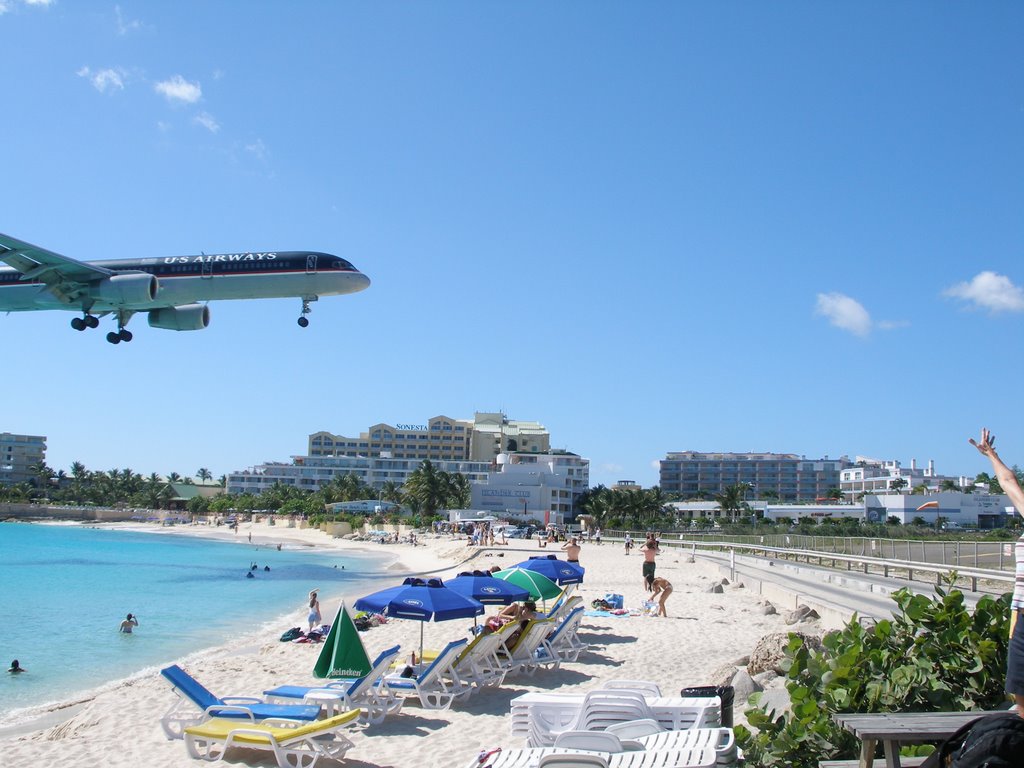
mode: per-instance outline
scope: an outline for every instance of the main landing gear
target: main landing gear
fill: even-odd
[[[80,318],[76,317],[71,320],[70,324],[73,329],[77,331],[83,331],[87,328],[96,328],[99,324],[99,318],[86,312],[83,317]]]
[[[298,325],[303,328],[309,327],[309,319],[305,316],[311,312],[310,302],[318,300],[318,296],[311,296],[302,298],[302,308],[300,317],[297,320]]]
[[[133,334],[124,327],[134,312],[119,311],[117,314],[118,332],[109,332],[106,337],[107,341],[112,344],[118,344],[122,342],[130,342],[133,338]]]

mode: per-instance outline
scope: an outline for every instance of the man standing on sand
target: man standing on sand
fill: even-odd
[[[565,551],[566,551],[567,562],[578,563],[579,561],[579,556],[581,549],[576,537],[572,537],[560,548]]]
[[[642,565],[642,572],[645,591],[650,592],[652,584],[655,578],[655,573],[656,565],[655,558],[659,551],[659,547],[653,534],[648,534],[647,539],[642,549],[644,557],[644,561]]]

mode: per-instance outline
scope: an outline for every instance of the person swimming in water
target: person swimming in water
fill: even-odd
[[[128,613],[126,619],[122,621],[119,628],[119,632],[130,634],[133,632],[133,628],[139,626],[139,623],[137,619],[132,613]]]
[[[14,674],[25,672],[25,668],[21,667],[18,660],[16,659],[11,662],[11,666],[8,670],[9,673]]]

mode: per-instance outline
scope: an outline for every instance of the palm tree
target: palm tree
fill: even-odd
[[[448,473],[437,470],[430,460],[426,459],[422,461],[419,467],[410,474],[403,487],[406,498],[417,512],[421,512],[427,515],[434,515],[438,509],[443,508],[449,497],[451,490],[450,481],[444,476]]]
[[[716,495],[715,499],[721,507],[722,511],[728,519],[737,516],[741,510],[748,507],[744,499],[744,489],[742,485],[733,485],[725,488],[721,493]]]
[[[206,481],[211,480],[213,476],[209,469],[202,467],[197,470],[196,475],[201,481]]]
[[[940,486],[940,491],[950,491],[959,492],[962,490],[959,484],[955,481],[951,479],[943,480]]]
[[[902,477],[897,477],[889,482],[889,488],[899,494],[901,493],[902,489],[908,485],[908,481]]]

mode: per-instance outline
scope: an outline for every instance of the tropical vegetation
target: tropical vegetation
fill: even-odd
[[[918,712],[984,710],[1005,707],[1003,680],[1007,655],[1010,595],[981,597],[972,613],[967,609],[961,591],[939,587],[931,598],[904,590],[892,594],[898,608],[892,619],[865,626],[855,615],[841,630],[825,635],[820,650],[811,649],[800,636],[792,633],[782,666],[792,707],[785,714],[760,709],[762,694],[754,694],[745,713],[750,727],[736,725],[737,742],[750,764],[771,767],[815,768],[821,760],[856,759],[860,748],[853,736],[835,725],[830,716],[838,712]],[[932,747],[917,747],[922,755]],[[951,585],[956,577],[952,574],[946,584]],[[916,748],[904,748],[907,755]]]

